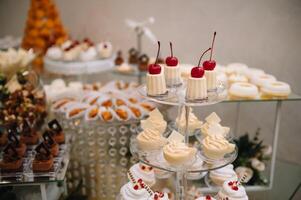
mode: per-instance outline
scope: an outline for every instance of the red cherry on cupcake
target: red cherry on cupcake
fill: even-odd
[[[202,58],[204,55],[206,53],[210,50],[212,49],[210,48],[208,49],[205,51],[204,51],[199,60],[198,65],[198,66],[192,68],[191,73],[191,77],[196,78],[202,78],[204,74],[204,68],[202,67],[200,67],[200,65]]]
[[[216,35],[216,32],[214,32],[214,34],[211,47],[210,59],[203,62],[203,66],[205,70],[211,71],[214,70],[214,69],[216,65],[216,61],[214,60],[212,60],[212,56],[214,44]]]
[[[169,66],[174,67],[172,66],[177,66],[178,62],[178,59],[177,58],[173,56],[173,51],[172,44],[170,41],[170,44],[171,56],[167,57],[165,61],[166,65]]]
[[[207,200],[211,200],[211,196],[210,195],[206,195],[205,199]]]
[[[148,70],[149,74],[156,75],[156,74],[160,74],[161,72],[161,67],[158,63],[157,65],[160,49],[160,41],[158,41],[158,48],[156,60],[154,64],[150,64],[148,67]]]

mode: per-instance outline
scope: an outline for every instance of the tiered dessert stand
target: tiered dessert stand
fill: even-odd
[[[191,168],[192,164],[197,160],[191,161],[193,162],[186,165],[178,167],[170,165],[164,161],[163,154],[162,150],[158,152],[147,152],[139,150],[136,140],[136,136],[132,136],[130,147],[133,155],[137,156],[138,159],[143,163],[163,171],[172,172],[176,173],[176,200],[184,200],[187,193],[187,173],[199,173],[206,172],[220,168],[225,166],[231,163],[236,159],[237,155],[237,147],[232,153],[224,155],[224,158],[218,160],[214,160],[206,157],[203,153],[202,149],[199,147],[196,156],[200,157],[204,162],[202,166],[198,168]],[[169,89],[167,95],[157,96],[148,96],[146,90],[146,86],[142,85],[137,91],[145,98],[160,104],[171,105],[179,107],[178,117],[180,117],[183,109],[185,113],[185,128],[184,132],[180,130],[181,134],[185,135],[185,143],[189,146],[190,135],[189,137],[188,129],[189,115],[191,107],[203,106],[207,106],[219,103],[225,98],[224,91],[225,87],[221,84],[219,84],[217,90],[208,93],[208,98],[204,100],[188,101],[185,97],[185,87],[183,86],[177,88],[173,88]],[[164,133],[163,135],[168,135],[168,133]]]

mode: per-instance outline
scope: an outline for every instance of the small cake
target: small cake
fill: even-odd
[[[105,59],[111,57],[113,48],[111,43],[109,42],[103,42],[99,44],[98,43],[97,48],[98,52],[100,57],[101,58]]]
[[[191,100],[202,100],[207,98],[207,83],[206,78],[204,75],[205,72],[204,71],[203,67],[200,67],[200,63],[202,58],[206,52],[207,52],[212,48],[210,48],[205,51],[205,53],[204,51],[200,58],[198,64],[198,66],[192,68],[191,71],[191,76],[189,77],[187,82],[186,99]]]
[[[138,135],[136,139],[137,139],[137,143],[140,150],[145,151],[152,151],[161,149],[167,142],[167,139],[162,136],[158,131],[151,129],[146,129],[139,133]]]
[[[139,53],[135,48],[131,48],[129,51],[129,56],[128,60],[129,64],[136,64],[138,63],[138,59]]]
[[[148,129],[152,129],[157,131],[161,134],[163,134],[165,131],[167,126],[167,122],[164,120],[163,116],[157,108],[156,108],[149,113],[149,117],[145,120],[141,120],[141,128],[145,130]]]
[[[146,54],[141,54],[143,55],[139,56],[138,61],[138,67],[140,71],[147,71],[148,68],[149,58]]]
[[[120,200],[147,200],[149,197],[150,196],[147,190],[138,183],[134,184],[131,182],[129,182],[127,183],[121,187],[120,194]]]
[[[34,145],[38,143],[40,135],[39,134],[35,129],[36,128],[32,128],[30,124],[25,120],[24,120],[22,124],[21,132],[20,141],[28,145]]]
[[[276,79],[273,75],[267,74],[263,74],[261,75],[255,75],[251,77],[250,82],[256,85],[261,89],[261,87],[262,87],[266,84],[270,82],[275,82],[276,80]]]
[[[248,76],[246,77],[250,80],[253,76],[257,76],[264,75],[265,73],[263,70],[255,68],[248,68],[245,72],[245,74],[243,75]]]
[[[51,47],[47,50],[46,55],[47,57],[53,60],[59,60],[61,59],[63,55],[63,50],[62,52],[61,48],[54,46],[55,47]]]
[[[272,81],[274,82],[270,82],[266,83],[262,88],[261,86],[261,97],[265,99],[276,98],[287,98],[291,92],[291,88],[290,88],[289,84],[288,84],[284,82],[276,81]]]
[[[44,135],[43,133],[44,144],[50,149],[51,153],[54,157],[58,156],[59,152],[59,145],[55,142],[51,136],[51,132],[49,131],[45,131]]]
[[[250,83],[233,83],[229,89],[228,93],[229,99],[235,100],[239,100],[244,99],[249,100],[258,98],[259,92],[258,93],[258,88],[254,85]]]
[[[231,164],[228,165],[222,168],[215,170],[210,171],[209,176],[212,181],[212,182],[218,186],[222,186],[225,181],[230,180],[236,181],[238,178],[235,171],[234,172],[233,165]]]
[[[130,170],[133,176],[136,180],[141,179],[149,186],[152,187],[155,183],[156,182],[155,177],[154,169],[152,167],[145,165],[141,163],[138,163],[134,165],[130,168]]]
[[[79,56],[80,60],[86,62],[84,61],[88,61],[95,60],[97,56],[97,52],[95,47],[93,46],[89,47],[88,48],[86,51],[82,51]]]
[[[205,196],[198,197],[197,199],[194,200],[216,200],[216,199],[209,195],[207,195]]]
[[[223,136],[219,135],[209,135],[205,137],[202,142],[202,148],[205,155],[207,157],[211,159],[219,159],[223,158],[225,154],[232,153],[235,149],[235,145],[228,142]]]
[[[36,154],[32,164],[32,170],[35,172],[45,172],[51,170],[51,169],[53,166],[53,157],[49,149],[45,144],[46,143],[41,143],[36,147],[35,152],[36,150]]]
[[[169,200],[168,194],[166,193],[158,192],[154,192],[151,197],[150,197],[146,200]]]
[[[163,147],[163,155],[166,161],[170,164],[175,166],[179,166],[185,164],[194,160],[197,150],[195,147],[188,147],[185,143],[181,142],[171,142]]]
[[[203,122],[198,119],[193,112],[191,107],[189,114],[188,129],[188,130],[189,135],[192,135],[196,129],[198,129],[202,127]],[[185,109],[186,108],[183,108],[181,114],[180,118],[176,118],[176,125],[178,129],[180,132],[184,132],[186,127],[185,128],[186,124]]]
[[[161,66],[156,62],[159,60],[155,60],[157,61],[153,64],[150,64],[148,68],[148,72],[146,76],[146,83],[147,95],[152,96],[156,96],[163,95],[167,93],[165,78],[163,73],[161,73]],[[160,48],[160,42],[158,42],[158,46],[157,59],[159,54]]]
[[[60,125],[56,119],[53,120],[48,123],[49,130],[50,129],[52,134],[51,135],[53,139],[54,139],[56,143],[60,144],[65,143],[65,137],[63,131],[63,130]]]
[[[12,144],[8,144],[3,151],[4,153],[1,161],[0,162],[0,169],[3,171],[20,171],[22,170],[23,158],[18,155],[18,153]]]
[[[226,137],[229,133],[230,129],[229,127],[221,126],[220,124],[221,120],[218,115],[214,112],[210,114],[210,115],[205,118],[206,122],[202,125],[201,130],[201,131],[204,136],[213,135],[220,135],[224,137]]]
[[[19,141],[19,140],[15,134],[9,130],[8,139],[10,143],[16,150],[19,157],[23,157],[25,155],[27,148],[26,144],[23,144],[25,143]]]
[[[170,44],[171,56],[167,57],[165,60],[166,66],[165,64],[164,72],[165,76],[166,84],[168,87],[176,87],[182,84],[180,74],[180,68],[178,64],[178,59],[175,57],[173,55],[172,43],[170,41]]]
[[[123,64],[124,62],[123,55],[122,57],[122,52],[120,49],[117,53],[117,55],[114,61],[115,65],[118,66]]]
[[[248,196],[247,195],[244,187],[236,181],[225,181],[223,184],[222,188],[220,190],[217,195],[218,199],[239,200],[248,200]]]
[[[207,89],[210,93],[210,91],[215,91],[217,88],[217,70],[215,69],[216,63],[216,61],[212,59],[213,50],[215,38],[216,36],[216,32],[214,32],[214,34],[212,42],[210,55],[210,59],[206,61],[204,61],[203,66],[203,67],[205,71],[205,75],[207,83]]]

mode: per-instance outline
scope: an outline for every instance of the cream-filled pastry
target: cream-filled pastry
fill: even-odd
[[[188,125],[188,132],[189,134],[193,134],[195,130],[201,128],[203,122],[198,119],[193,112],[192,109],[190,109]],[[184,133],[186,124],[185,108],[183,108],[181,113],[180,117],[176,118],[176,125],[178,129],[181,133]]]
[[[225,181],[223,184],[222,188],[220,190],[217,195],[218,199],[239,200],[248,200],[248,196],[247,195],[244,187],[236,181]]]
[[[254,85],[250,83],[233,83],[229,89],[228,93],[229,99],[236,100],[247,99],[254,99],[258,98],[259,93],[258,88]]]
[[[142,187],[138,184],[135,184],[135,185],[131,182],[129,182],[123,186],[122,187],[120,191],[120,200],[144,200],[148,199],[150,195],[149,194],[146,189]]]
[[[176,87],[180,85],[181,85],[182,81],[181,80],[180,68],[178,64],[178,59],[175,57],[173,55],[172,43],[170,41],[171,56],[167,57],[165,61],[166,65],[164,67],[164,72],[165,76],[166,84],[168,87]]]
[[[185,143],[181,142],[170,142],[170,143],[164,146],[163,149],[163,155],[165,159],[169,164],[178,166],[194,160],[197,150],[195,147],[188,147]]]
[[[291,93],[291,89],[289,85],[290,84],[288,84],[284,82],[276,81],[272,81],[274,82],[269,82],[264,85],[261,89],[261,97],[264,98],[284,98],[289,97],[287,96]]]
[[[225,154],[230,153],[232,153],[235,149],[235,145],[228,142],[223,136],[219,135],[209,135],[205,137],[202,142],[202,148],[205,155],[207,157],[211,159],[219,159],[223,158]]]
[[[205,118],[206,122],[201,126],[201,131],[204,136],[213,135],[220,135],[224,137],[225,137],[229,134],[230,128],[225,126],[221,126],[220,124],[221,120],[218,115],[214,112]]]
[[[210,171],[209,176],[213,183],[214,183],[219,186],[222,186],[225,181],[230,180],[236,181],[238,178],[235,171],[234,172],[233,165],[231,164],[228,165],[219,169]]]
[[[163,72],[161,72],[161,67],[158,63],[157,65],[160,48],[160,42],[158,42],[158,47],[157,58],[154,64],[150,64],[148,67],[148,72],[146,76],[146,85],[147,95],[152,96],[158,96],[163,95],[167,93],[165,77]]]
[[[141,179],[149,186],[152,187],[155,183],[155,176],[154,169],[151,167],[147,165],[145,165],[141,163],[137,163],[130,168],[130,172],[131,172],[133,176],[136,180]]]
[[[145,151],[152,151],[161,149],[167,142],[167,139],[162,136],[157,130],[149,129],[145,129],[140,133],[139,133],[136,139],[137,139],[137,143],[140,150]]]
[[[266,84],[270,82],[272,82],[276,81],[276,79],[273,75],[267,74],[264,74],[260,75],[256,75],[252,76],[250,82],[256,85],[260,88],[264,86]]]
[[[157,130],[161,135],[165,131],[167,126],[167,122],[164,120],[163,116],[157,108],[155,109],[149,113],[149,117],[145,120],[141,120],[141,128],[145,130],[146,129],[152,129]]]

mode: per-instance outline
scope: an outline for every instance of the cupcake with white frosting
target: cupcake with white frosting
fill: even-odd
[[[209,176],[213,183],[217,185],[218,186],[222,186],[224,182],[228,180],[232,180],[236,181],[238,178],[233,168],[233,165],[231,164],[228,165],[222,168],[215,170],[210,171]]]
[[[112,44],[109,42],[101,42],[103,43],[99,43],[97,46],[97,48],[100,58],[105,58],[103,59],[111,57],[113,49]]]
[[[203,122],[199,120],[193,112],[191,108],[189,114],[188,128],[188,131],[189,135],[192,135],[196,129],[202,128],[201,127],[203,123]],[[186,122],[185,111],[183,107],[180,117],[176,118],[176,125],[178,129],[180,132],[184,132],[186,127]]]
[[[219,192],[218,191],[217,197],[221,199],[236,200],[248,200],[248,196],[247,195],[244,187],[236,181],[225,181],[222,187]]]
[[[157,131],[161,134],[163,134],[166,129],[167,125],[167,123],[164,119],[163,116],[160,111],[157,108],[155,109],[149,113],[149,117],[145,120],[141,120],[141,128],[145,130],[146,129],[152,129]]]
[[[228,142],[223,136],[219,135],[209,135],[205,137],[202,142],[202,148],[205,155],[207,157],[211,159],[219,159],[223,158],[225,154],[232,153],[235,149],[235,145],[231,143]]]
[[[150,195],[149,194],[144,188],[140,187],[140,185],[138,184],[135,185],[131,182],[129,182],[123,186],[122,187],[120,191],[120,200],[144,200],[148,199]]]
[[[147,165],[145,165],[141,163],[138,163],[134,165],[130,168],[130,170],[133,176],[136,180],[142,179],[147,185],[151,187],[152,186],[154,185],[156,180],[155,181],[155,176],[154,169],[151,167]]]
[[[153,151],[161,149],[167,142],[167,139],[162,136],[157,130],[151,129],[146,129],[139,133],[139,134],[136,139],[137,139],[137,143],[140,150],[145,151]]]

